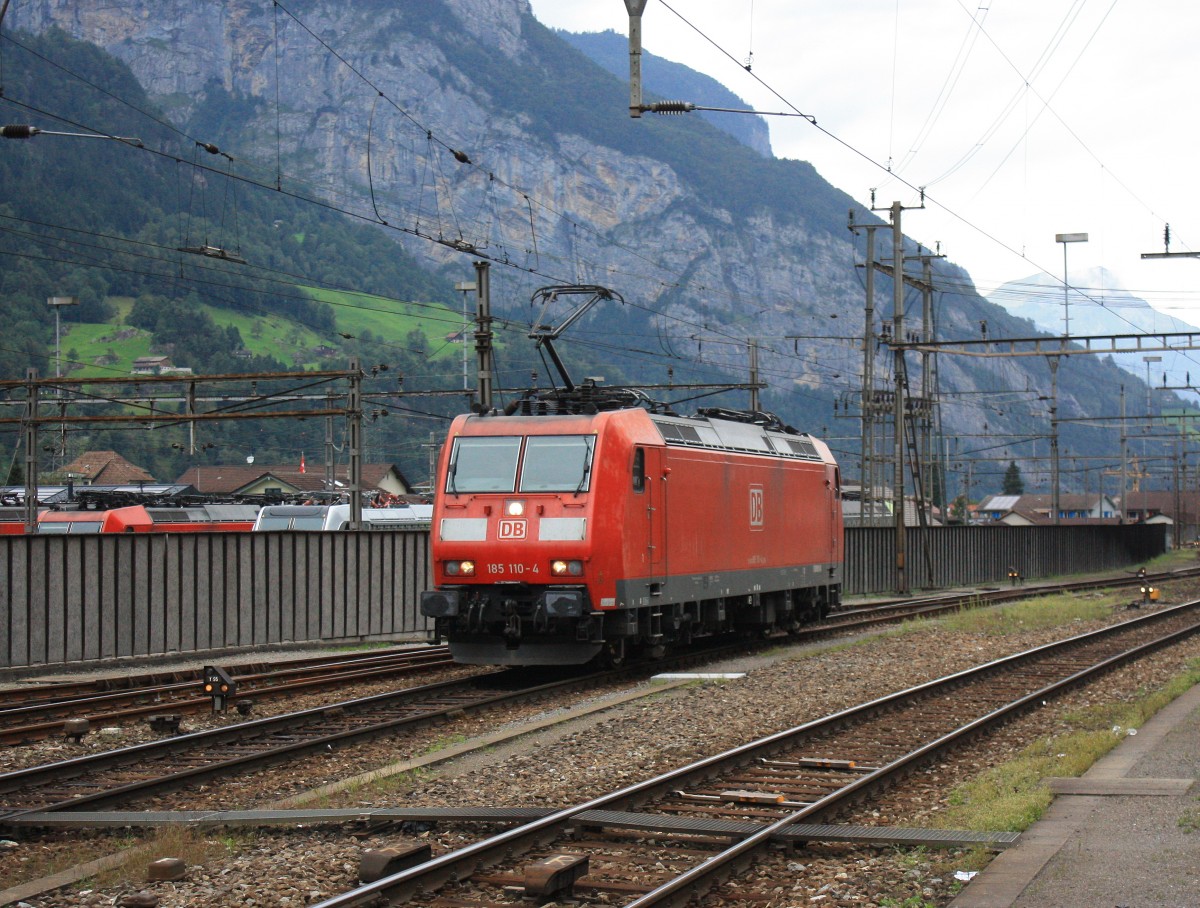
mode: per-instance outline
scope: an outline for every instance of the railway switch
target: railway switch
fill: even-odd
[[[236,693],[237,685],[227,672],[217,666],[205,666],[203,671],[204,681],[203,687],[204,693],[212,698],[212,712],[224,712],[228,705],[228,700]]]

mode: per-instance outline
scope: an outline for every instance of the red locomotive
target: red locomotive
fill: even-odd
[[[636,652],[659,653],[669,645],[723,632],[789,630],[825,615],[840,599],[844,555],[839,470],[826,444],[765,414],[710,410],[689,418],[623,403],[570,405],[525,400],[508,415],[462,415],[454,421],[440,459],[431,534],[435,589],[422,593],[421,608],[458,661],[479,664],[579,664],[596,658],[617,661]]]

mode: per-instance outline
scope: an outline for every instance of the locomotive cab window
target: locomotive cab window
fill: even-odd
[[[524,460],[521,469],[520,492],[583,492],[589,490],[594,436],[573,435],[569,436],[531,436],[526,439]]]
[[[512,492],[515,487],[516,471],[522,438],[518,436],[480,436],[476,437],[460,437],[455,440],[446,479],[445,492],[452,494],[463,493]]]
[[[635,449],[632,472],[632,485],[634,493],[643,493],[645,486],[645,454],[644,449],[639,447]]]

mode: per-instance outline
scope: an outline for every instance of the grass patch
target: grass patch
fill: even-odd
[[[80,890],[127,885],[144,885],[148,865],[159,858],[174,857],[184,859],[189,867],[222,858],[229,853],[241,850],[254,838],[252,832],[213,829],[208,831],[184,826],[163,826],[135,836],[127,833],[89,837],[70,848],[39,854],[35,846],[28,849],[31,853],[11,879],[3,881],[7,886],[43,878],[97,859],[117,854],[127,854],[126,861],[78,882],[73,888]]]
[[[935,825],[941,828],[962,828],[981,831],[1022,831],[1042,816],[1052,797],[1046,778],[1079,776],[1118,743],[1129,728],[1138,728],[1151,716],[1178,696],[1200,682],[1200,660],[1196,660],[1161,689],[1140,693],[1133,701],[1107,704],[1064,716],[1064,720],[1073,730],[1030,745],[1011,761],[988,770],[979,777],[956,788],[950,795],[950,809],[941,814]]]
[[[382,777],[371,782],[369,786],[372,793],[383,795],[384,794],[407,793],[421,785],[433,776],[433,772],[426,768],[417,768],[408,771]]]
[[[403,302],[367,294],[308,286],[302,289],[313,299],[334,306],[339,330],[360,334],[367,329],[379,338],[404,339],[413,329],[424,335],[429,347],[429,359],[461,357],[461,346],[446,342],[447,335],[460,331],[463,326],[462,313],[440,304]],[[468,333],[474,330],[474,310],[468,305]]]
[[[1183,548],[1176,550],[1172,550],[1147,562],[1146,567],[1149,572],[1163,572],[1185,567],[1195,567],[1200,556],[1200,549],[1192,548]]]
[[[990,636],[1005,635],[1020,631],[1040,629],[1108,618],[1114,609],[1128,600],[1128,593],[1124,591],[1104,591],[1096,594],[1056,594],[990,608],[967,608],[941,619],[943,627],[952,631],[983,634]]]
[[[327,651],[333,653],[354,653],[366,651],[382,650],[394,648],[398,648],[400,644],[395,641],[366,641],[357,643],[327,647]]]
[[[469,738],[464,734],[458,733],[438,738],[427,746],[420,754],[422,756],[430,755],[454,746],[465,743]]]
[[[120,866],[103,872],[85,882],[78,884],[77,888],[109,888],[121,885],[141,886],[145,884],[147,868],[152,862],[164,858],[181,858],[189,868],[222,859],[230,854],[239,852],[250,846],[256,839],[255,831],[214,828],[207,830],[186,826],[170,825],[155,828],[138,840],[131,841],[126,849],[145,849]]]
[[[1177,826],[1189,834],[1200,830],[1200,808],[1190,808],[1177,820]]]
[[[382,776],[369,780],[358,780],[340,791],[324,795],[319,808],[331,808],[361,806],[364,798],[405,795],[416,789],[433,776],[433,772],[426,768],[417,768],[401,772]],[[314,801],[305,803],[309,807],[318,807]]]
[[[4,887],[14,886],[65,871],[73,867],[133,847],[137,841],[128,836],[99,835],[74,842],[70,848],[45,850],[37,845],[22,846],[20,863],[13,866],[3,880]]]

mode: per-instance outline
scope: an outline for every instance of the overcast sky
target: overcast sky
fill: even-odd
[[[1171,251],[1200,251],[1200,211],[1197,82],[1200,7],[1180,0],[983,0],[836,0],[824,3],[761,0],[648,0],[643,19],[643,48],[713,76],[762,112],[799,108],[836,139],[798,118],[768,117],[775,156],[811,161],[824,178],[866,206],[875,187],[877,206],[919,204],[915,187],[927,187],[927,209],[904,213],[904,232],[969,270],[981,292],[1042,271],[1061,279],[1064,247],[1055,234],[1088,233],[1089,240],[1066,249],[1071,274],[1102,266],[1112,272],[1118,285],[1147,300],[1157,309],[1200,326],[1200,259],[1140,260],[1141,252],[1163,252],[1163,223],[1171,224]],[[627,33],[628,16],[622,0],[531,0],[536,17],[553,28]]]

